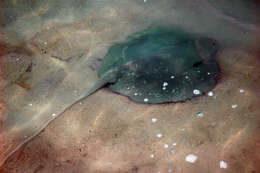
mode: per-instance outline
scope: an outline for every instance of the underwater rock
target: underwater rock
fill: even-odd
[[[215,58],[218,47],[217,43],[212,39],[198,37],[181,30],[164,27],[151,27],[145,30],[135,33],[129,36],[124,43],[118,44],[111,47],[105,57],[102,65],[98,72],[99,80],[94,86],[80,97],[77,101],[91,94],[101,87],[107,84],[114,92],[127,96],[132,100],[139,103],[154,103],[175,102],[184,101],[193,97],[201,95],[206,92],[210,91],[216,84],[216,78],[219,72],[219,69]]]

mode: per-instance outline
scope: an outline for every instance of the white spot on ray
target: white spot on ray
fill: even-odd
[[[185,158],[186,161],[191,163],[195,163],[198,157],[197,156],[192,154],[188,154]]]
[[[194,89],[193,92],[195,95],[199,95],[201,93],[200,90],[196,89]]]
[[[222,160],[219,162],[220,169],[221,168],[226,169],[228,166],[226,162]]]
[[[168,82],[163,82],[163,87],[168,86]]]

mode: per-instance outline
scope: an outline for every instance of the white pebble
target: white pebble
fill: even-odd
[[[139,95],[137,94],[139,93],[134,93],[135,96]]]
[[[54,113],[51,115],[54,117],[57,115]]]
[[[193,92],[195,95],[199,95],[201,93],[200,90],[196,89],[194,89]]]
[[[209,93],[208,91],[208,96],[213,96],[214,94],[211,90]]]
[[[210,75],[210,72],[207,72],[208,75]]]
[[[45,45],[47,45],[47,42],[44,42]]]
[[[154,154],[151,154],[150,157],[153,158],[154,158]]]
[[[148,98],[146,98],[145,97],[144,102],[148,102]]]
[[[233,109],[237,108],[238,105],[237,104],[233,104],[232,107]]]
[[[176,143],[171,144],[174,146],[175,146],[178,144]]]
[[[220,168],[226,169],[228,166],[226,162],[222,160],[221,160],[219,164]]]
[[[244,93],[246,91],[244,89],[240,89],[239,91],[240,93]]]
[[[185,76],[186,79],[189,79],[189,76]]]
[[[156,136],[159,138],[163,137],[162,136],[161,132],[160,134],[159,132]]]
[[[164,148],[168,148],[169,147],[168,144],[164,144]]]
[[[32,106],[32,103],[30,103],[29,106]]]
[[[172,76],[170,78],[172,79],[176,77]]]
[[[163,85],[164,87],[169,85],[168,84],[167,82],[163,82]]]
[[[161,88],[164,90],[166,90],[166,87]]]
[[[197,159],[197,156],[192,154],[188,154],[185,158],[186,161],[191,163],[195,163]]]
[[[157,122],[157,118],[152,118],[152,121],[153,123]]]

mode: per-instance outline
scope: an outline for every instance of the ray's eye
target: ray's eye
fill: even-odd
[[[194,64],[193,63],[193,67],[199,67],[202,63],[202,61],[198,62]]]

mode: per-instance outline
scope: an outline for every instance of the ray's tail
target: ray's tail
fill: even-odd
[[[111,71],[110,71],[106,73],[106,75],[97,81],[91,88],[80,95],[75,101],[72,105],[73,105],[80,101],[84,98],[88,96],[89,96],[102,87],[109,83],[114,83],[116,78],[115,77],[113,74],[116,74]]]

